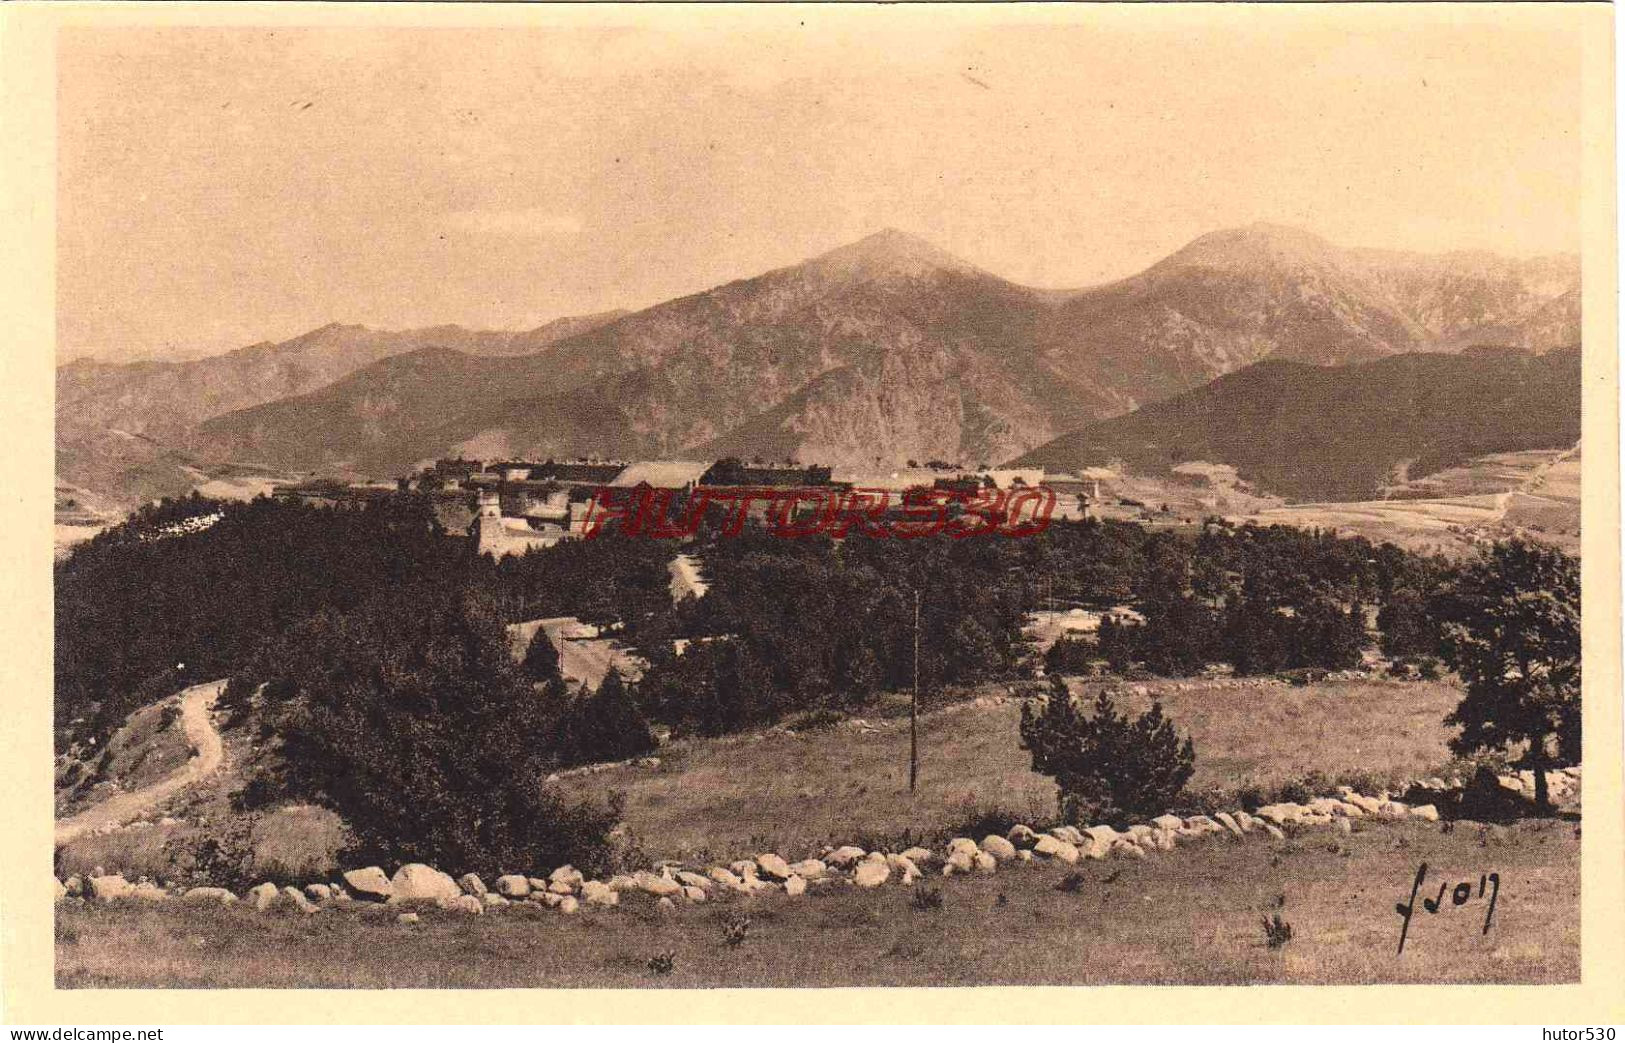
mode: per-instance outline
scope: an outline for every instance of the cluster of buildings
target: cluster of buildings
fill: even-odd
[[[1047,488],[1056,495],[1055,518],[1083,518],[1100,496],[1098,482],[1073,475],[1048,473],[1034,468],[973,470],[945,466],[913,467],[878,473],[817,466],[747,464],[732,458],[714,461],[658,460],[626,462],[574,461],[485,461],[458,458],[441,460],[392,485],[319,482],[282,488],[278,494],[327,503],[359,500],[406,491],[428,496],[445,531],[471,536],[479,553],[502,557],[585,535],[595,497],[604,489],[688,494],[703,486],[713,491],[816,488],[881,490],[901,495],[913,489],[992,485],[1002,490],[1024,487]]]

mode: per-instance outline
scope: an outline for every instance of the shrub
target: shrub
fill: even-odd
[[[1054,885],[1055,890],[1065,893],[1076,893],[1083,890],[1088,881],[1087,875],[1073,870],[1064,876]]]
[[[650,956],[647,962],[648,969],[654,974],[663,976],[671,974],[675,966],[675,950],[669,950]]]
[[[941,909],[944,900],[940,889],[933,887],[921,887],[914,890],[910,897],[910,907],[917,911],[931,911]]]
[[[736,947],[740,945],[747,939],[752,922],[750,916],[741,914],[728,917],[723,923],[723,942],[730,947]]]
[[[1109,692],[1103,691],[1096,700],[1092,717],[1080,714],[1064,684],[1057,679],[1041,711],[1029,703],[1023,706],[1020,728],[1022,748],[1031,751],[1034,771],[1054,777],[1058,785],[1061,817],[1069,823],[1104,821],[1125,825],[1129,819],[1160,814],[1176,801],[1194,771],[1194,748],[1188,737],[1181,741],[1171,721],[1165,718],[1159,702],[1134,719],[1118,711]]]
[[[1046,674],[1078,675],[1088,673],[1094,661],[1101,657],[1100,651],[1093,642],[1080,638],[1063,635],[1054,642],[1044,656]]]
[[[1267,946],[1271,950],[1279,949],[1286,945],[1293,937],[1293,929],[1290,923],[1284,920],[1282,915],[1278,912],[1273,914],[1267,914],[1262,917],[1262,925]]]

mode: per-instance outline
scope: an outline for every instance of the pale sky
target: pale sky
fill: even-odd
[[[1486,249],[1519,256],[1579,249],[1579,39],[1556,8],[1492,16],[1328,8],[1315,24],[1242,4],[1197,25],[1152,30],[1132,12],[1077,9],[1074,25],[981,25],[894,8],[870,24],[808,8],[748,31],[737,20],[675,28],[64,30],[59,49],[59,357],[170,357],[220,351],[338,321],[396,328],[440,324],[522,329],[564,315],[645,305],[798,261],[890,225],[920,236],[998,275],[1033,286],[1076,287],[1132,274],[1206,231],[1262,220],[1299,225],[1343,244],[1419,250]]]

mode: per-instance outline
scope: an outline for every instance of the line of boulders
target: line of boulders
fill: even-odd
[[[775,852],[703,868],[667,861],[645,870],[592,880],[568,864],[540,876],[498,875],[490,887],[473,872],[457,878],[420,862],[400,866],[392,876],[375,866],[345,871],[338,881],[307,884],[302,888],[263,882],[240,896],[222,887],[196,887],[177,893],[143,878],[135,883],[100,872],[56,882],[56,898],[111,902],[129,900],[200,902],[214,904],[250,903],[256,910],[313,914],[328,908],[362,905],[396,907],[399,921],[415,923],[422,908],[435,908],[475,915],[525,903],[572,916],[584,906],[616,907],[624,895],[646,896],[664,910],[728,895],[805,895],[810,889],[840,886],[875,888],[895,881],[909,887],[928,876],[983,875],[1032,863],[1068,864],[1112,858],[1145,860],[1175,849],[1179,844],[1209,837],[1245,838],[1253,834],[1282,842],[1294,831],[1321,827],[1352,833],[1354,821],[1440,821],[1435,804],[1407,804],[1384,792],[1369,797],[1343,785],[1336,794],[1301,803],[1279,802],[1256,808],[1190,816],[1165,814],[1120,830],[1109,825],[1057,826],[1042,832],[1018,823],[1004,835],[952,838],[940,852],[919,845],[899,851],[865,849],[851,845],[824,847],[818,857],[791,862]],[[1548,775],[1553,792],[1578,786],[1579,768],[1569,768]],[[1435,780],[1423,780],[1407,790],[1430,789]],[[1506,776],[1505,787],[1525,785],[1517,776]]]

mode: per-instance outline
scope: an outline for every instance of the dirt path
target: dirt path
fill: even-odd
[[[187,688],[179,695],[184,733],[195,751],[187,763],[163,780],[140,790],[111,797],[84,811],[57,822],[55,828],[55,843],[59,845],[104,827],[120,825],[143,814],[192,783],[208,777],[220,768],[224,758],[223,741],[211,718],[213,706],[227,683],[224,679]]]
[[[1504,519],[1509,509],[1513,496],[1522,493],[1527,495],[1543,484],[1548,473],[1558,464],[1570,458],[1581,449],[1581,444],[1577,444],[1538,466],[1526,479],[1515,488],[1496,494],[1494,515],[1492,522],[1499,522]]]

